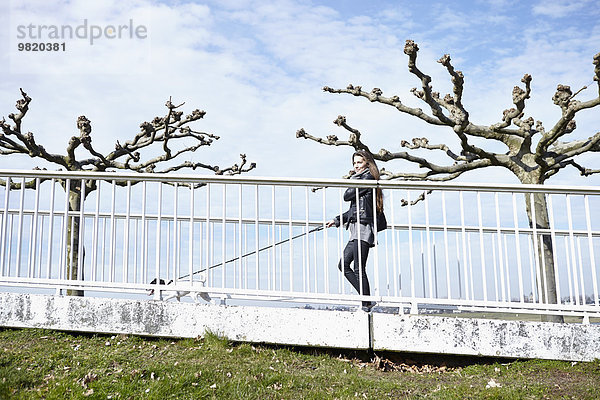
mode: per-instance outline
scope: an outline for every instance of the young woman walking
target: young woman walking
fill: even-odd
[[[350,237],[338,266],[346,278],[359,294],[370,295],[370,288],[366,270],[366,264],[370,248],[375,245],[376,236],[374,219],[377,214],[383,214],[383,197],[381,189],[363,188],[348,188],[344,193],[343,200],[350,202],[350,208],[342,215],[341,222],[339,215],[326,223],[327,227],[344,225],[350,231]],[[360,149],[352,155],[353,167],[353,174],[350,179],[357,179],[378,180],[380,176],[379,171],[371,154]],[[363,308],[369,311],[376,303],[369,301],[362,301]],[[373,210],[373,192],[376,196],[375,203],[377,210]],[[378,231],[386,227],[378,227]]]

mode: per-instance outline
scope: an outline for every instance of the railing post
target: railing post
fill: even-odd
[[[0,251],[0,276],[4,276],[5,274],[6,249],[7,245],[7,241],[6,241],[8,229],[9,209],[9,202],[10,184],[11,178],[7,176],[6,181],[5,192],[4,211],[2,221],[2,235],[0,243],[1,248]]]
[[[413,315],[418,315],[418,304],[417,302],[413,300],[410,304],[410,314]]]
[[[378,237],[377,214],[377,188],[372,189],[373,197],[373,221],[375,241],[374,249],[375,253],[374,258],[374,276],[373,283],[370,285],[373,287],[371,295],[380,295],[379,266],[379,248]]]
[[[20,204],[18,218],[17,246],[16,274],[17,277],[20,276],[21,262],[21,252],[23,236],[22,232],[23,230],[23,219],[24,213],[23,215],[25,192],[25,178],[22,178],[20,194]]]

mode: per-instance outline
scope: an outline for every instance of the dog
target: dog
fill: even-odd
[[[201,298],[207,302],[213,301],[207,292],[197,292],[183,291],[167,290],[162,291],[166,294],[166,297],[162,300],[167,301],[174,298],[181,302],[181,298],[189,295],[193,298],[195,302],[199,302],[198,298]],[[169,285],[173,283],[173,279],[167,282],[163,279],[154,278],[150,283],[152,286],[157,284],[162,285]],[[148,295],[150,296],[154,295],[155,291],[154,289],[148,290]],[[200,282],[204,283],[204,279]]]

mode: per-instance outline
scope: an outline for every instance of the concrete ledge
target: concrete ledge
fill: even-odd
[[[231,306],[155,301],[42,295],[11,293],[0,293],[0,326],[9,327],[41,328],[102,333],[117,333],[169,337],[196,337],[210,331],[236,341],[351,349],[366,349],[422,353],[486,356],[516,358],[535,358],[580,361],[590,361],[600,357],[600,325],[565,324],[405,315],[343,311],[331,311],[310,309]]]
[[[579,361],[590,361],[600,358],[600,325],[588,325],[563,323],[512,321],[424,316],[377,314],[373,313],[373,349],[411,352],[453,354],[516,358],[534,358]]]
[[[218,305],[168,302],[146,300],[140,301],[133,300],[7,293],[0,293],[0,326],[11,327],[41,328],[102,333],[118,333],[170,337],[196,337],[209,331],[223,335],[232,340],[239,341],[322,347],[369,349],[368,314],[347,312],[282,308],[222,306]]]

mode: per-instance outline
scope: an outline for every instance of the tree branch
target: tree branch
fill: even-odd
[[[553,102],[561,108],[562,116],[550,131],[543,135],[536,149],[536,153],[541,154],[547,151],[550,145],[554,143],[561,137],[575,130],[576,126],[574,118],[577,112],[586,109],[592,108],[600,105],[600,52],[593,57],[593,63],[595,67],[593,80],[598,82],[598,96],[595,98],[586,102],[581,102],[573,99],[575,96],[587,87],[586,86],[573,94],[569,86],[559,84],[553,98]]]
[[[429,105],[434,116],[445,125],[453,126],[455,123],[443,113],[441,106],[434,98],[432,94],[432,89],[430,85],[431,81],[431,77],[421,72],[416,63],[418,51],[419,50],[418,45],[411,40],[407,40],[404,49],[404,53],[409,56],[408,70],[421,80],[422,90],[418,91],[415,87],[412,91],[414,95],[422,99]]]
[[[351,83],[346,89],[334,89],[327,86],[323,87],[323,91],[340,94],[343,93],[350,94],[367,98],[372,102],[376,102],[388,105],[393,107],[404,113],[414,116],[430,124],[442,126],[447,124],[434,117],[424,113],[422,109],[409,107],[402,104],[398,96],[394,96],[390,98],[383,96],[381,90],[375,87],[370,93],[362,91],[362,87],[358,86],[354,87]]]
[[[18,100],[16,106],[20,113],[8,115],[15,123],[13,128],[3,118],[0,122],[0,155],[23,154],[43,159],[61,166],[68,170],[104,171],[111,170],[129,170],[139,172],[151,172],[164,163],[175,160],[186,153],[193,152],[203,146],[210,146],[219,136],[193,129],[188,125],[203,118],[206,113],[197,109],[184,116],[182,111],[177,110],[186,103],[173,104],[170,97],[165,105],[168,109],[165,117],[156,117],[150,122],[145,122],[140,125],[140,132],[135,135],[133,139],[122,144],[117,140],[114,150],[105,156],[92,145],[92,129],[90,120],[81,115],[77,120],[78,136],[72,136],[66,148],[66,156],[50,154],[42,147],[36,144],[32,133],[21,134],[21,123],[28,110],[31,98],[21,89],[22,99]],[[206,168],[216,173],[232,175],[250,171],[256,167],[255,163],[248,164],[245,155],[241,155],[242,162],[226,168],[187,161],[162,168],[161,174],[186,168]],[[149,149],[157,143],[162,143],[162,153],[142,161],[141,150]],[[81,145],[92,156],[81,160],[76,159],[76,151]],[[184,144],[179,148],[171,148],[174,143]],[[194,140],[194,144],[185,144],[189,140]]]
[[[562,118],[547,132],[541,122],[525,116],[526,101],[531,95],[531,75],[525,74],[521,80],[525,87],[514,86],[512,93],[513,108],[504,110],[501,122],[489,126],[473,124],[469,120],[469,114],[463,105],[464,75],[455,69],[448,54],[437,60],[448,70],[453,86],[452,95],[448,94],[442,99],[438,93],[432,90],[431,77],[420,70],[417,65],[418,46],[412,40],[407,40],[403,51],[408,57],[408,70],[421,81],[421,89],[411,89],[413,94],[429,105],[432,115],[426,114],[421,109],[404,106],[398,96],[384,97],[381,89],[375,88],[369,93],[363,91],[361,86],[350,85],[345,89],[323,88],[325,92],[350,94],[366,98],[370,101],[391,106],[404,113],[414,116],[431,125],[451,127],[460,142],[460,152],[453,151],[447,143],[431,144],[426,137],[414,138],[410,141],[401,140],[401,146],[410,150],[442,151],[453,163],[449,165],[439,165],[424,157],[418,157],[407,152],[393,152],[383,149],[374,154],[362,140],[360,131],[347,125],[345,117],[338,117],[335,123],[350,132],[349,140],[344,141],[333,135],[321,138],[310,135],[303,128],[297,131],[296,136],[332,146],[347,146],[368,151],[379,161],[405,160],[426,170],[418,173],[410,172],[395,173],[382,170],[382,174],[389,179],[451,180],[467,171],[490,166],[501,166],[510,170],[522,183],[542,183],[563,167],[579,165],[572,158],[589,151],[600,151],[600,138],[597,134],[585,140],[579,140],[568,143],[558,143],[559,138],[576,130],[575,116],[578,111],[600,106],[600,52],[594,56],[594,81],[598,82],[599,97],[583,102],[573,99],[588,86],[572,94],[569,86],[559,85],[552,101],[562,109]],[[509,149],[504,153],[487,150],[473,139],[489,139],[503,143]],[[533,151],[533,138],[538,132],[541,136]],[[579,166],[580,170],[588,173],[595,171]]]

